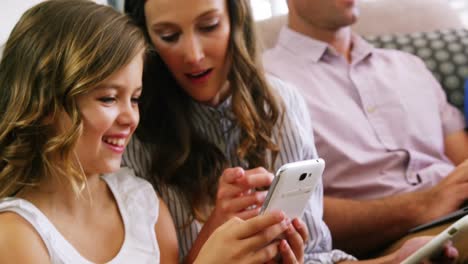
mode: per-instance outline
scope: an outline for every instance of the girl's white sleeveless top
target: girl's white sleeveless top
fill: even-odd
[[[136,177],[132,171],[123,167],[120,171],[102,177],[110,188],[116,200],[123,220],[125,231],[124,241],[121,248],[116,256],[107,263],[113,264],[128,263],[160,263],[160,254],[155,232],[155,225],[158,218],[159,208],[159,202],[156,194],[151,184],[143,179]],[[49,220],[38,208],[28,201],[18,198],[10,197],[0,200],[0,212],[14,212],[26,219],[37,231],[46,245],[53,264],[91,264],[92,262],[84,258],[59,232]]]

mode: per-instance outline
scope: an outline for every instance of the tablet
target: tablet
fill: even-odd
[[[418,232],[441,224],[443,224],[453,220],[458,219],[468,214],[468,206],[466,206],[454,212],[434,220],[428,223],[420,225],[416,227],[411,229],[407,232],[412,233]]]
[[[403,261],[402,264],[413,264],[420,263],[424,260],[441,253],[443,249],[444,244],[449,240],[456,239],[457,236],[468,231],[468,215],[467,215],[457,221],[436,236],[432,239],[425,245],[419,249]]]

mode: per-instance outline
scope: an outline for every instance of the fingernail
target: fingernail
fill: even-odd
[[[264,192],[257,192],[256,195],[257,202],[264,202],[266,198],[266,193]]]
[[[458,255],[458,251],[454,248],[449,248],[448,253],[448,257],[453,258],[457,257]]]
[[[299,220],[296,218],[295,219],[294,218],[292,222],[294,226],[294,227],[298,228],[298,229],[302,227]]]
[[[271,211],[273,212],[279,217],[277,218],[285,219],[285,216],[283,211],[279,210],[273,210],[275,211]]]
[[[281,247],[283,251],[286,251],[288,249],[288,245],[286,241],[287,240],[282,239],[281,242]]]

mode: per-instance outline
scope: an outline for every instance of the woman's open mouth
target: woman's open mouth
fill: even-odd
[[[209,77],[213,71],[213,68],[211,68],[206,70],[198,72],[194,72],[185,74],[189,79],[191,82],[198,83],[206,81]]]

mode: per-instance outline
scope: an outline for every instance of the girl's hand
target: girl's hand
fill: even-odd
[[[273,175],[262,168],[258,168],[245,171],[238,166],[237,168],[230,168],[225,170],[219,180],[217,196],[215,207],[207,221],[203,226],[192,246],[186,260],[190,263],[198,256],[199,252],[205,243],[216,229],[225,223],[231,218],[236,217],[242,220],[246,220],[258,215],[260,209],[266,197],[266,191],[260,192],[256,192],[254,188],[269,186],[273,180]]]
[[[283,264],[289,264],[304,263],[304,254],[305,244],[308,239],[308,233],[306,225],[300,219],[296,218],[289,224],[287,229],[284,233],[284,239],[281,239],[279,246],[279,250],[281,258]],[[273,260],[267,263],[271,264],[277,263]]]
[[[271,212],[266,214],[254,217],[248,220],[244,220],[237,217],[232,218],[213,232],[211,236],[206,242],[199,253],[195,263],[264,263],[273,259],[279,252],[279,242],[271,242],[282,233],[286,231],[289,225],[285,220],[284,214],[280,212]]]
[[[282,258],[284,264],[304,263],[304,254],[305,244],[308,239],[308,231],[306,226],[304,222],[297,218],[295,218],[289,225],[287,230],[285,232],[285,239],[282,239],[280,243],[280,251]]]

